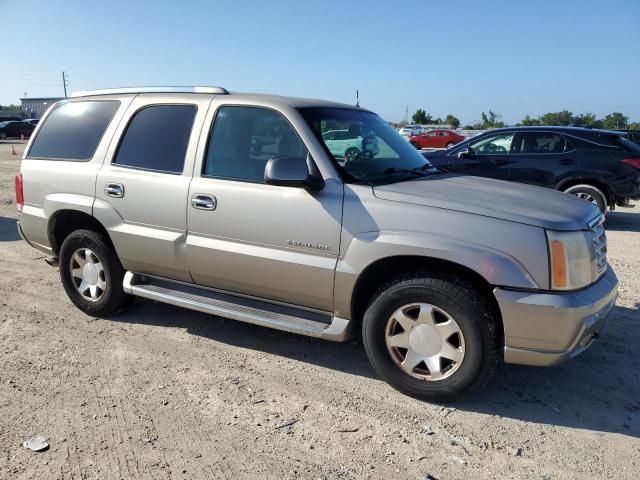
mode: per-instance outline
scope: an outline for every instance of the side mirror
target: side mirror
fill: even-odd
[[[309,190],[321,190],[324,186],[324,181],[318,176],[310,174],[307,163],[304,158],[286,157],[283,156],[270,159],[265,167],[264,178],[265,183],[273,185],[302,188]]]
[[[474,158],[476,155],[474,150],[468,147],[465,148],[458,152],[457,157],[461,159],[468,158]]]

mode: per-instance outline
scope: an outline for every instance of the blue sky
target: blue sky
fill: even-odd
[[[26,91],[30,97],[62,95],[60,71],[69,71],[70,90],[116,86],[157,85],[222,85],[232,90],[312,97],[355,103],[355,89],[359,89],[361,104],[392,121],[403,120],[407,104],[411,115],[419,107],[439,117],[453,112],[464,124],[480,120],[480,111],[491,109],[503,115],[504,122],[515,123],[526,114],[533,115],[564,109],[601,115],[617,110],[640,122],[640,0],[493,1],[489,0],[425,1],[287,1],[283,0],[187,1],[91,1],[0,0],[0,22],[3,39],[19,39],[20,48],[3,48],[0,66],[0,103],[16,103]]]

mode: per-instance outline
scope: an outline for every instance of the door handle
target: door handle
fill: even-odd
[[[494,163],[498,166],[507,164],[508,162],[508,160],[506,159],[496,159]]]
[[[212,211],[216,209],[217,203],[216,199],[213,195],[205,194],[195,194],[191,199],[191,204],[193,208],[204,210]]]
[[[572,165],[576,163],[575,160],[571,159],[562,159],[558,162],[562,165]]]
[[[105,185],[104,190],[106,195],[109,196],[117,198],[122,198],[124,195],[124,187],[122,184],[114,183],[109,183]]]

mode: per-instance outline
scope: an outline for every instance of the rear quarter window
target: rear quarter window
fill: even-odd
[[[119,101],[113,100],[111,101],[75,101],[62,103],[55,107],[41,126],[39,131],[30,148],[27,157],[36,158],[82,161],[87,161],[92,158],[108,126],[120,105]]]

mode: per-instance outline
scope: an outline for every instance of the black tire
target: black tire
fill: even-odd
[[[125,272],[118,258],[110,245],[101,234],[90,230],[76,230],[69,234],[62,243],[59,256],[59,268],[61,280],[68,297],[80,310],[91,316],[108,316],[113,314],[129,305],[134,297],[125,294],[122,285]],[[85,299],[76,287],[71,267],[71,259],[75,252],[82,248],[89,248],[99,260],[103,268],[106,283],[106,287],[98,300],[92,301]]]
[[[604,192],[597,188],[590,185],[584,184],[586,185],[577,185],[569,188],[564,192],[587,200],[597,205],[597,206],[604,215],[607,211],[607,201]]]
[[[380,289],[366,311],[363,321],[363,341],[367,355],[375,371],[389,384],[401,392],[417,399],[438,402],[452,402],[467,396],[485,384],[494,372],[500,357],[501,335],[498,323],[489,304],[473,286],[456,277],[422,272],[399,277]],[[465,349],[464,357],[456,371],[449,376],[437,381],[431,381],[415,378],[406,373],[394,362],[385,343],[385,331],[388,320],[397,309],[412,303],[428,303],[447,311],[456,321],[464,335]]]
[[[412,146],[418,150],[422,149],[421,148],[419,144],[415,142],[410,142]]]

